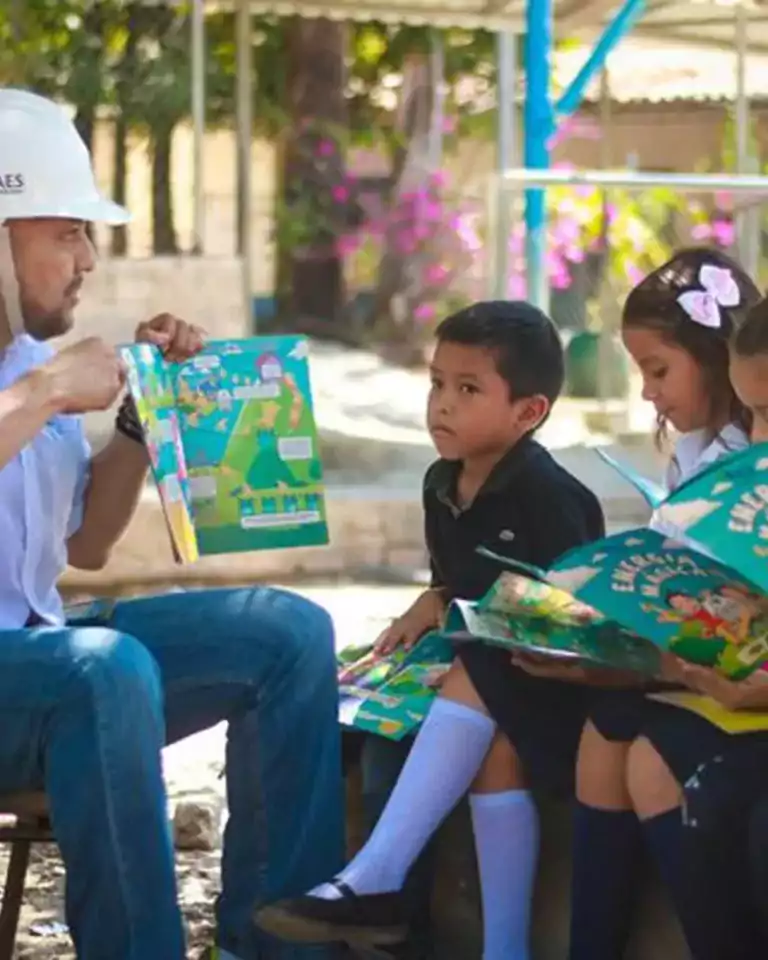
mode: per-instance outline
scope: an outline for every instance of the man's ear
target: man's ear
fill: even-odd
[[[531,432],[537,429],[547,417],[551,409],[551,403],[544,395],[534,395],[533,396],[524,398],[521,403],[519,415],[519,424],[525,432]]]

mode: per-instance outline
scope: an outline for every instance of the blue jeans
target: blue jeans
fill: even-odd
[[[107,625],[29,629],[0,632],[0,791],[46,788],[54,830],[67,870],[67,917],[80,960],[181,960],[185,955],[182,919],[177,905],[173,858],[161,764],[161,747],[227,719],[229,724],[226,759],[229,818],[225,833],[218,921],[220,945],[246,960],[306,960],[331,956],[320,948],[280,944],[256,930],[250,918],[255,905],[299,893],[335,874],[343,862],[343,807],[332,621],[324,610],[296,595],[268,588],[179,593],[120,602]]]

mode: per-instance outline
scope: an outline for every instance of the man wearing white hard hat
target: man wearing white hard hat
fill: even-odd
[[[94,337],[55,352],[48,342],[70,329],[80,287],[96,260],[85,228],[90,221],[125,223],[128,213],[98,194],[87,151],[67,115],[54,103],[22,91],[0,89],[0,794],[44,788],[67,873],[67,918],[80,960],[181,960],[185,955],[183,925],[177,902],[161,765],[162,746],[226,719],[229,723],[226,764],[229,811],[222,864],[223,886],[217,909],[218,943],[206,956],[242,960],[284,960],[324,956],[315,949],[282,946],[255,931],[250,919],[254,906],[302,892],[332,874],[341,862],[344,835],[332,622],[322,609],[293,594],[268,588],[187,592],[118,603],[106,622],[66,623],[56,582],[67,563],[90,570],[101,567],[131,518],[147,474],[148,462],[132,404],[121,402],[114,436],[101,452],[91,457],[79,414],[109,408],[123,392],[123,370],[114,348]],[[138,325],[136,339],[155,343],[173,359],[190,356],[202,347],[201,332],[168,313]]]

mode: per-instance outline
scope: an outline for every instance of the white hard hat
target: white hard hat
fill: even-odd
[[[62,218],[118,224],[125,224],[131,217],[125,209],[102,196],[96,185],[88,151],[74,124],[59,105],[43,97],[19,89],[0,89],[0,223],[9,219]]]

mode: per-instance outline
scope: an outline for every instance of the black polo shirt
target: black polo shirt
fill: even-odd
[[[602,509],[595,495],[557,462],[545,448],[532,438],[526,437],[513,447],[496,466],[470,505],[463,509],[456,506],[456,492],[461,462],[440,460],[431,465],[425,476],[423,494],[426,540],[431,562],[432,584],[443,588],[447,598],[479,599],[489,588],[503,570],[500,564],[477,553],[477,547],[483,546],[500,555],[545,568],[570,548],[604,537],[605,529]]]

